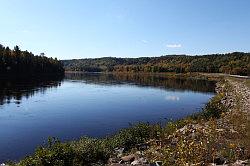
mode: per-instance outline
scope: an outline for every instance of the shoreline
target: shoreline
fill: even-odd
[[[225,80],[218,81],[216,89],[217,94],[210,100],[202,112],[195,115],[192,115],[178,121],[170,122],[164,127],[158,125],[140,124],[122,130],[118,133],[108,138],[99,139],[87,138],[85,137],[77,141],[62,143],[55,139],[49,139],[47,147],[42,147],[37,149],[35,155],[25,158],[19,163],[9,163],[9,165],[19,165],[36,164],[44,159],[51,162],[59,162],[62,164],[66,162],[76,165],[74,155],[82,154],[79,159],[83,164],[96,163],[103,165],[107,164],[112,165],[119,164],[131,164],[138,163],[142,164],[153,163],[160,161],[165,165],[170,165],[174,163],[179,165],[192,164],[198,164],[206,165],[210,163],[217,164],[223,163],[248,162],[243,160],[249,159],[249,150],[244,142],[242,143],[237,135],[247,138],[246,128],[242,128],[245,124],[237,124],[248,122],[247,117],[249,114],[249,105],[246,105],[249,98],[249,87],[243,84],[242,79],[238,78],[224,78]],[[235,154],[230,157],[223,155],[220,148],[222,148],[224,153],[229,153],[234,152]],[[237,155],[239,148],[242,149],[243,144],[247,150],[240,150],[244,155]],[[57,156],[48,157],[47,154],[54,154]],[[67,155],[63,157],[62,152],[65,152]],[[210,143],[205,142],[209,137]],[[239,118],[246,121],[238,121]],[[207,157],[206,161],[204,158],[205,154]],[[227,121],[228,118],[233,121]],[[203,145],[198,142],[204,142]],[[196,151],[196,154],[191,154]],[[208,148],[210,146],[213,148]],[[232,79],[241,79],[235,80]]]
[[[233,78],[227,77],[217,83],[216,90],[217,94],[207,104],[203,112],[189,116],[179,121],[174,122],[170,124],[170,128],[173,127],[175,131],[173,131],[156,140],[151,140],[147,142],[148,148],[142,153],[137,149],[120,160],[126,163],[126,157],[134,157],[134,161],[129,163],[132,164],[136,163],[147,164],[142,161],[150,161],[150,163],[156,163],[158,162],[164,165],[233,165],[241,166],[249,164],[250,152],[249,131],[250,127],[249,123],[250,107],[250,80],[243,80],[239,78]],[[109,165],[114,165],[111,161]]]

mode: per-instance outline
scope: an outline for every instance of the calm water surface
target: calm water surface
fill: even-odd
[[[168,119],[175,119],[184,117],[195,112],[200,111],[204,105],[214,94],[214,82],[205,81],[203,80],[167,78],[161,75],[123,75],[101,74],[66,74],[65,78],[58,78],[38,80],[10,80],[8,81],[0,80],[0,163],[8,159],[17,160],[33,152],[35,147],[44,143],[48,136],[53,136],[65,140],[76,139],[84,135],[95,137],[101,137],[113,134],[121,128],[128,127],[129,123],[144,122],[148,122],[152,123],[159,122],[164,122]]]

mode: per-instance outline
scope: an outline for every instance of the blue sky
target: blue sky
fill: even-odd
[[[36,54],[43,52],[48,56],[62,59],[103,57],[109,56],[124,57],[158,56],[169,54],[196,54],[219,53],[238,51],[250,52],[250,0],[206,0],[208,1],[197,0],[90,0],[0,0],[0,43],[6,46],[10,46],[19,45],[22,50],[29,50]]]

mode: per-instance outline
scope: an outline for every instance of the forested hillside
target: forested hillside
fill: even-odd
[[[21,51],[19,47],[17,46],[16,45],[12,51],[9,47],[4,47],[4,46],[0,44],[0,75],[31,75],[48,74],[63,73],[64,71],[63,66],[61,62],[55,58],[56,59],[45,57],[42,53],[39,57],[30,52],[26,51]]]
[[[175,55],[169,55],[158,57],[152,57],[130,58],[116,58],[110,57],[90,59],[68,60],[64,60],[62,61],[66,70],[71,71],[101,72],[164,72],[174,72],[178,73],[195,72],[220,73],[234,74],[243,75],[250,75],[250,53],[233,52],[235,53],[221,54],[215,54],[199,56]]]

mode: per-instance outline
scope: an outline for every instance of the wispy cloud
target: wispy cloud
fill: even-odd
[[[147,44],[149,42],[146,40],[141,40],[142,43]]]
[[[26,34],[34,32],[33,31],[29,29],[19,29],[21,30],[16,30],[17,33],[21,33]]]
[[[166,46],[169,48],[181,48],[183,46],[180,44],[167,44]]]

